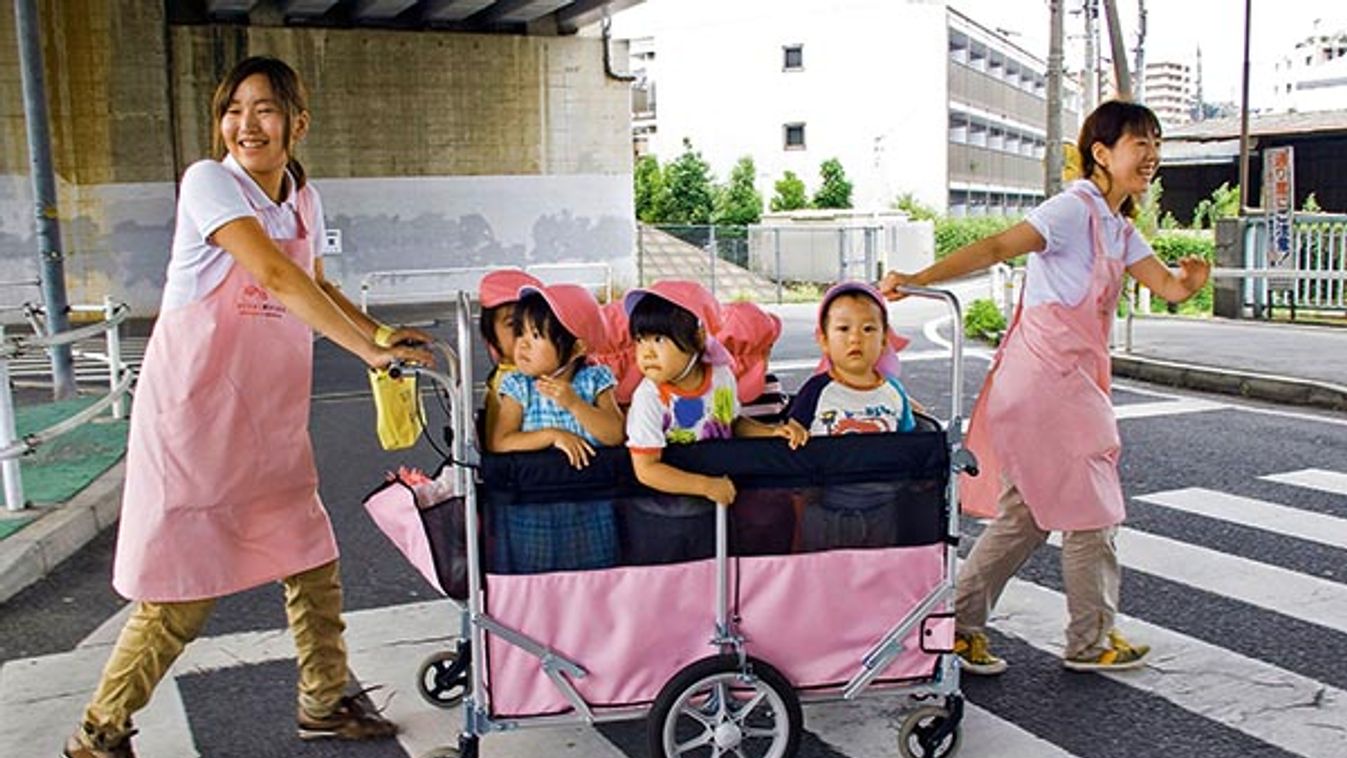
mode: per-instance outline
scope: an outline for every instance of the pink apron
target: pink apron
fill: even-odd
[[[312,332],[235,262],[223,282],[201,300],[161,313],[150,340],[136,387],[128,447],[126,478],[113,579],[115,590],[130,599],[165,602],[221,597],[334,561],[338,551],[329,519],[320,501],[308,429],[312,363]],[[274,241],[303,270],[313,272],[313,246],[306,221],[312,209],[309,189],[298,191],[297,239]]]
[[[1123,258],[1110,258],[1101,237],[1100,220],[1092,197],[1076,191],[1089,210],[1094,256],[1089,289],[1084,299],[1073,308],[1057,302],[1024,308],[1023,298],[987,376],[972,413],[967,443],[981,464],[979,477],[963,476],[960,486],[965,513],[994,517],[1005,481],[1017,486],[1039,527],[1051,531],[1076,531],[1102,528],[1122,523],[1125,513],[1118,467],[1120,440],[1110,398],[1111,374],[1108,341],[1125,269]],[[1129,225],[1123,235],[1133,233]]]

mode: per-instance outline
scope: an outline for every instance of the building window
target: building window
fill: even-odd
[[[784,142],[784,148],[788,150],[801,150],[805,149],[805,123],[788,123],[783,126]]]
[[[798,44],[783,46],[783,71],[798,71],[803,70],[803,45]]]

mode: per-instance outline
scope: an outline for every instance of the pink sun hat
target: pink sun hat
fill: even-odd
[[[654,296],[674,304],[693,314],[705,332],[704,360],[713,365],[732,365],[732,358],[716,337],[723,325],[723,314],[721,304],[699,283],[687,280],[662,280],[646,287],[633,289],[627,292],[624,298],[624,308],[629,317],[638,303],[645,297]]]
[[[735,302],[723,306],[723,325],[717,337],[734,360],[734,372],[736,376],[738,397],[742,403],[749,403],[762,395],[771,351],[782,330],[782,324],[779,317],[750,302]]]
[[[547,285],[526,285],[519,288],[515,300],[536,292],[542,296],[550,309],[567,331],[585,343],[586,353],[602,352],[608,349],[608,338],[599,304],[592,293],[581,285],[563,283]]]
[[[542,287],[543,283],[537,278],[518,268],[504,268],[491,271],[481,278],[478,290],[480,303],[483,308],[495,308],[503,304],[518,301],[520,289],[525,286]]]
[[[823,336],[823,319],[830,305],[837,297],[848,294],[857,294],[867,296],[874,300],[883,313],[887,314],[887,301],[878,288],[868,283],[857,281],[845,281],[834,285],[825,293],[819,307],[815,331],[816,339]],[[875,368],[883,376],[897,379],[900,374],[900,365],[897,353],[906,347],[911,341],[899,335],[889,325],[885,338],[885,345]],[[814,373],[823,373],[831,370],[831,362],[825,351]]]

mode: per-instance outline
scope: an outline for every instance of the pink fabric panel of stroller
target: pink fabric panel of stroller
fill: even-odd
[[[583,698],[594,707],[651,703],[667,680],[689,663],[717,652],[709,643],[714,631],[715,563],[711,560],[668,565],[623,567],[602,570],[528,575],[487,575],[488,616],[541,642],[586,669],[589,675],[572,681]],[[572,707],[543,671],[539,659],[493,635],[488,635],[488,671],[492,714],[499,716],[525,716],[565,712]]]
[[[831,551],[796,555],[739,558],[739,631],[746,639],[747,652],[777,668],[798,690],[842,685],[858,672],[862,656],[940,583],[944,572],[943,545]],[[881,679],[925,678],[933,675],[937,655],[924,653],[920,646],[920,623],[903,641],[905,650],[881,675]],[[926,638],[928,650],[949,649],[952,640]],[[942,627],[936,637],[952,636],[952,628]]]
[[[692,563],[532,575],[488,575],[489,616],[545,644],[586,669],[590,674],[572,682],[591,707],[649,704],[668,680],[688,663],[719,652],[709,643],[714,631],[715,564],[711,560]],[[811,554],[739,558],[741,626],[749,653],[778,668],[798,688],[833,687],[846,683],[859,669],[862,655],[941,581],[944,568],[943,546],[831,551]],[[572,707],[542,671],[539,659],[494,636],[488,636],[491,713],[505,718],[566,712]],[[881,676],[881,680],[931,677],[937,658],[919,649],[920,624],[904,641],[907,648]],[[938,639],[927,638],[928,649],[948,649],[953,626],[928,623]]]
[[[394,544],[405,557],[426,579],[437,590],[442,591],[435,567],[431,546],[411,490],[400,484],[393,483],[383,488],[366,499],[365,508],[378,527]]]

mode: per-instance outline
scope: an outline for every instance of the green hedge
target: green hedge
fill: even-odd
[[[957,217],[941,217],[935,220],[934,233],[937,261],[959,248],[999,233],[1009,228],[1019,221],[1019,217],[991,216]]]
[[[991,299],[982,298],[972,301],[964,315],[964,332],[970,338],[988,341],[997,345],[1007,326],[1005,319],[1001,311]]]
[[[1178,232],[1161,232],[1151,239],[1150,243],[1157,256],[1167,264],[1175,264],[1179,258],[1186,256],[1197,256],[1213,262],[1215,249],[1212,233],[1193,234]]]

